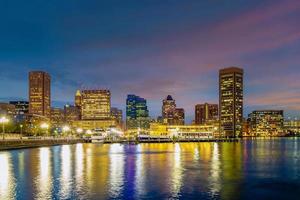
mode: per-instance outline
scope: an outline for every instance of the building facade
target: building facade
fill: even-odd
[[[219,128],[218,124],[204,125],[169,125],[156,123],[152,123],[150,124],[150,128],[149,135],[152,137],[161,137],[163,136],[171,138],[171,137],[190,138],[202,138],[200,137],[207,138],[218,137],[219,132]]]
[[[64,108],[63,113],[64,111],[64,122],[67,124],[71,124],[75,121],[80,120],[80,112],[81,114],[80,108],[76,107],[78,106],[69,105],[65,105]]]
[[[236,137],[240,136],[242,132],[243,116],[243,75],[244,73],[242,69],[235,67],[228,67],[230,68],[221,69],[219,73],[219,102],[220,110],[219,108],[220,114],[220,128],[221,134],[225,137]]]
[[[195,107],[195,124],[200,125],[200,124],[204,124],[212,122],[218,121],[219,116],[218,111],[218,105],[216,104],[210,104],[207,103],[203,104],[197,104]]]
[[[164,123],[169,124],[174,124],[174,117],[176,106],[175,100],[173,99],[171,95],[168,95],[164,100],[163,98],[162,112],[162,116]]]
[[[127,96],[126,103],[126,125],[127,129],[139,129],[137,128],[144,129],[148,129],[149,127],[149,121],[150,121],[149,117],[149,113],[146,99],[140,97],[132,94],[131,94]]]
[[[253,111],[250,115],[249,113],[250,132],[255,136],[280,136],[284,134],[284,114],[283,110],[259,110],[257,111]]]
[[[122,110],[114,107],[112,107],[111,110],[111,114],[112,120],[115,120],[117,124],[121,129],[123,125],[123,114]]]
[[[14,119],[16,123],[23,123],[26,119],[26,115],[28,114],[29,110],[29,102],[27,101],[11,101],[8,103],[15,106],[15,115]]]
[[[174,112],[174,117],[173,124],[176,125],[184,125],[185,123],[185,113],[183,108],[176,108]]]
[[[64,114],[64,110],[60,108],[51,108],[51,116],[50,120],[52,128],[53,127],[61,127],[64,123],[65,119]]]
[[[50,76],[48,73],[40,71],[31,71],[33,72],[29,72],[29,114],[33,115],[42,116],[48,119],[50,119],[51,101],[51,97]]]
[[[110,119],[111,115],[111,94],[109,90],[84,90],[82,91],[81,92],[81,119],[84,120],[105,120]]]

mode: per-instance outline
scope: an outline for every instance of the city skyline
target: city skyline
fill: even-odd
[[[190,5],[182,6],[181,2],[175,2],[171,5],[166,2],[151,5],[144,2],[113,5],[109,3],[92,2],[88,5],[82,6],[80,2],[70,5],[72,11],[79,12],[77,17],[71,18],[74,13],[68,10],[63,3],[53,2],[48,5],[42,5],[38,11],[34,9],[35,3],[20,3],[21,10],[15,10],[15,4],[8,3],[1,8],[2,18],[0,22],[10,26],[0,34],[1,58],[0,100],[5,101],[22,99],[28,100],[27,72],[34,70],[47,71],[51,76],[53,84],[51,89],[52,105],[62,107],[67,103],[73,103],[76,90],[82,88],[109,88],[112,94],[112,106],[125,110],[127,94],[135,94],[146,98],[151,116],[155,117],[161,114],[161,102],[166,95],[172,95],[178,106],[184,108],[187,123],[194,119],[194,105],[201,103],[218,103],[218,70],[225,67],[238,66],[245,70],[244,118],[253,110],[266,109],[284,109],[286,116],[297,117],[300,109],[299,82],[297,76],[300,72],[299,47],[300,29],[297,23],[299,17],[300,3],[295,0],[286,1],[255,1],[247,2],[243,1],[219,2],[206,2],[190,1]],[[49,13],[57,13],[56,18]],[[66,19],[60,23],[60,17]],[[118,15],[113,14],[113,10],[117,11]],[[109,12],[102,12],[105,8]]]

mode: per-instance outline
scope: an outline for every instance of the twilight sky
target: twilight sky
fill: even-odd
[[[141,0],[74,0],[70,1],[54,0],[49,1],[33,0],[0,0],[0,102],[15,99],[27,99],[28,83],[28,71],[33,70],[43,70],[49,72],[52,78],[52,94],[53,106],[61,106],[73,102],[74,94],[77,88],[109,88],[112,93],[112,104],[125,110],[126,94],[132,93],[147,99],[151,116],[155,117],[161,113],[161,100],[170,93],[179,107],[186,109],[187,122],[191,121],[194,115],[194,104],[206,102],[218,103],[218,69],[229,66],[239,66],[245,69],[245,115],[255,109],[284,109],[287,116],[300,117],[300,0],[294,0]]]

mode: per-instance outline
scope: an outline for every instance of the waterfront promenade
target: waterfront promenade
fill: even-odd
[[[92,142],[91,138],[62,137],[21,137],[17,138],[9,138],[0,140],[0,150],[8,150],[25,148],[29,148],[49,146],[69,144],[84,143],[90,143]],[[189,142],[237,142],[240,140],[236,138],[225,139],[227,138],[186,138],[188,137],[182,138],[160,137],[137,138],[131,137],[132,138],[127,138],[106,138],[100,143],[122,143],[127,144],[150,143],[166,143]]]

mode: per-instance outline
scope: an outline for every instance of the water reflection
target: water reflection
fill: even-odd
[[[136,197],[139,198],[144,194],[145,194],[144,188],[145,186],[145,177],[146,175],[144,169],[145,165],[143,159],[143,152],[142,145],[140,144],[136,146],[137,151],[135,163],[136,172],[135,179],[136,193]]]
[[[13,173],[13,166],[11,162],[11,155],[8,153],[0,153],[0,164],[1,162],[0,171],[0,199],[14,199],[15,197],[15,189],[16,185],[15,180]]]
[[[239,199],[249,198],[272,199],[280,198],[297,199],[300,195],[299,189],[300,166],[299,145],[300,139],[279,139],[275,140],[249,140],[238,143],[171,143],[127,145],[113,144],[80,144],[0,152],[0,199],[115,199]]]
[[[59,195],[62,199],[66,199],[70,197],[71,194],[70,193],[72,183],[71,176],[71,170],[72,172],[71,163],[71,146],[69,145],[64,145],[62,146],[61,155],[61,168],[60,187],[60,195]]]
[[[75,185],[77,193],[83,195],[84,193],[83,188],[84,190],[84,161],[85,157],[84,153],[83,144],[78,144],[76,145],[76,149],[75,156],[76,154],[75,163],[75,167],[76,165],[75,172],[76,174],[75,179],[76,185]]]
[[[110,184],[109,191],[110,195],[112,198],[116,198],[119,197],[122,191],[124,182],[124,162],[125,164],[124,157],[124,146],[119,144],[113,144],[111,145],[110,146],[109,154],[110,156]]]
[[[37,193],[35,198],[38,199],[44,200],[45,199],[52,199],[52,184],[51,167],[52,169],[51,160],[51,153],[49,148],[48,147],[46,148],[40,148],[39,155],[39,162],[40,166],[39,167],[39,173],[36,184],[37,189]]]
[[[178,198],[179,196],[180,190],[182,186],[182,181],[183,171],[181,159],[181,147],[179,143],[176,143],[174,146],[174,150],[173,167],[171,177],[171,190],[172,198]]]
[[[214,143],[213,146],[213,150],[211,162],[211,167],[209,181],[211,193],[212,197],[213,196],[217,195],[220,191],[221,187],[221,179],[220,181],[221,173],[221,166],[219,150],[218,143]]]

